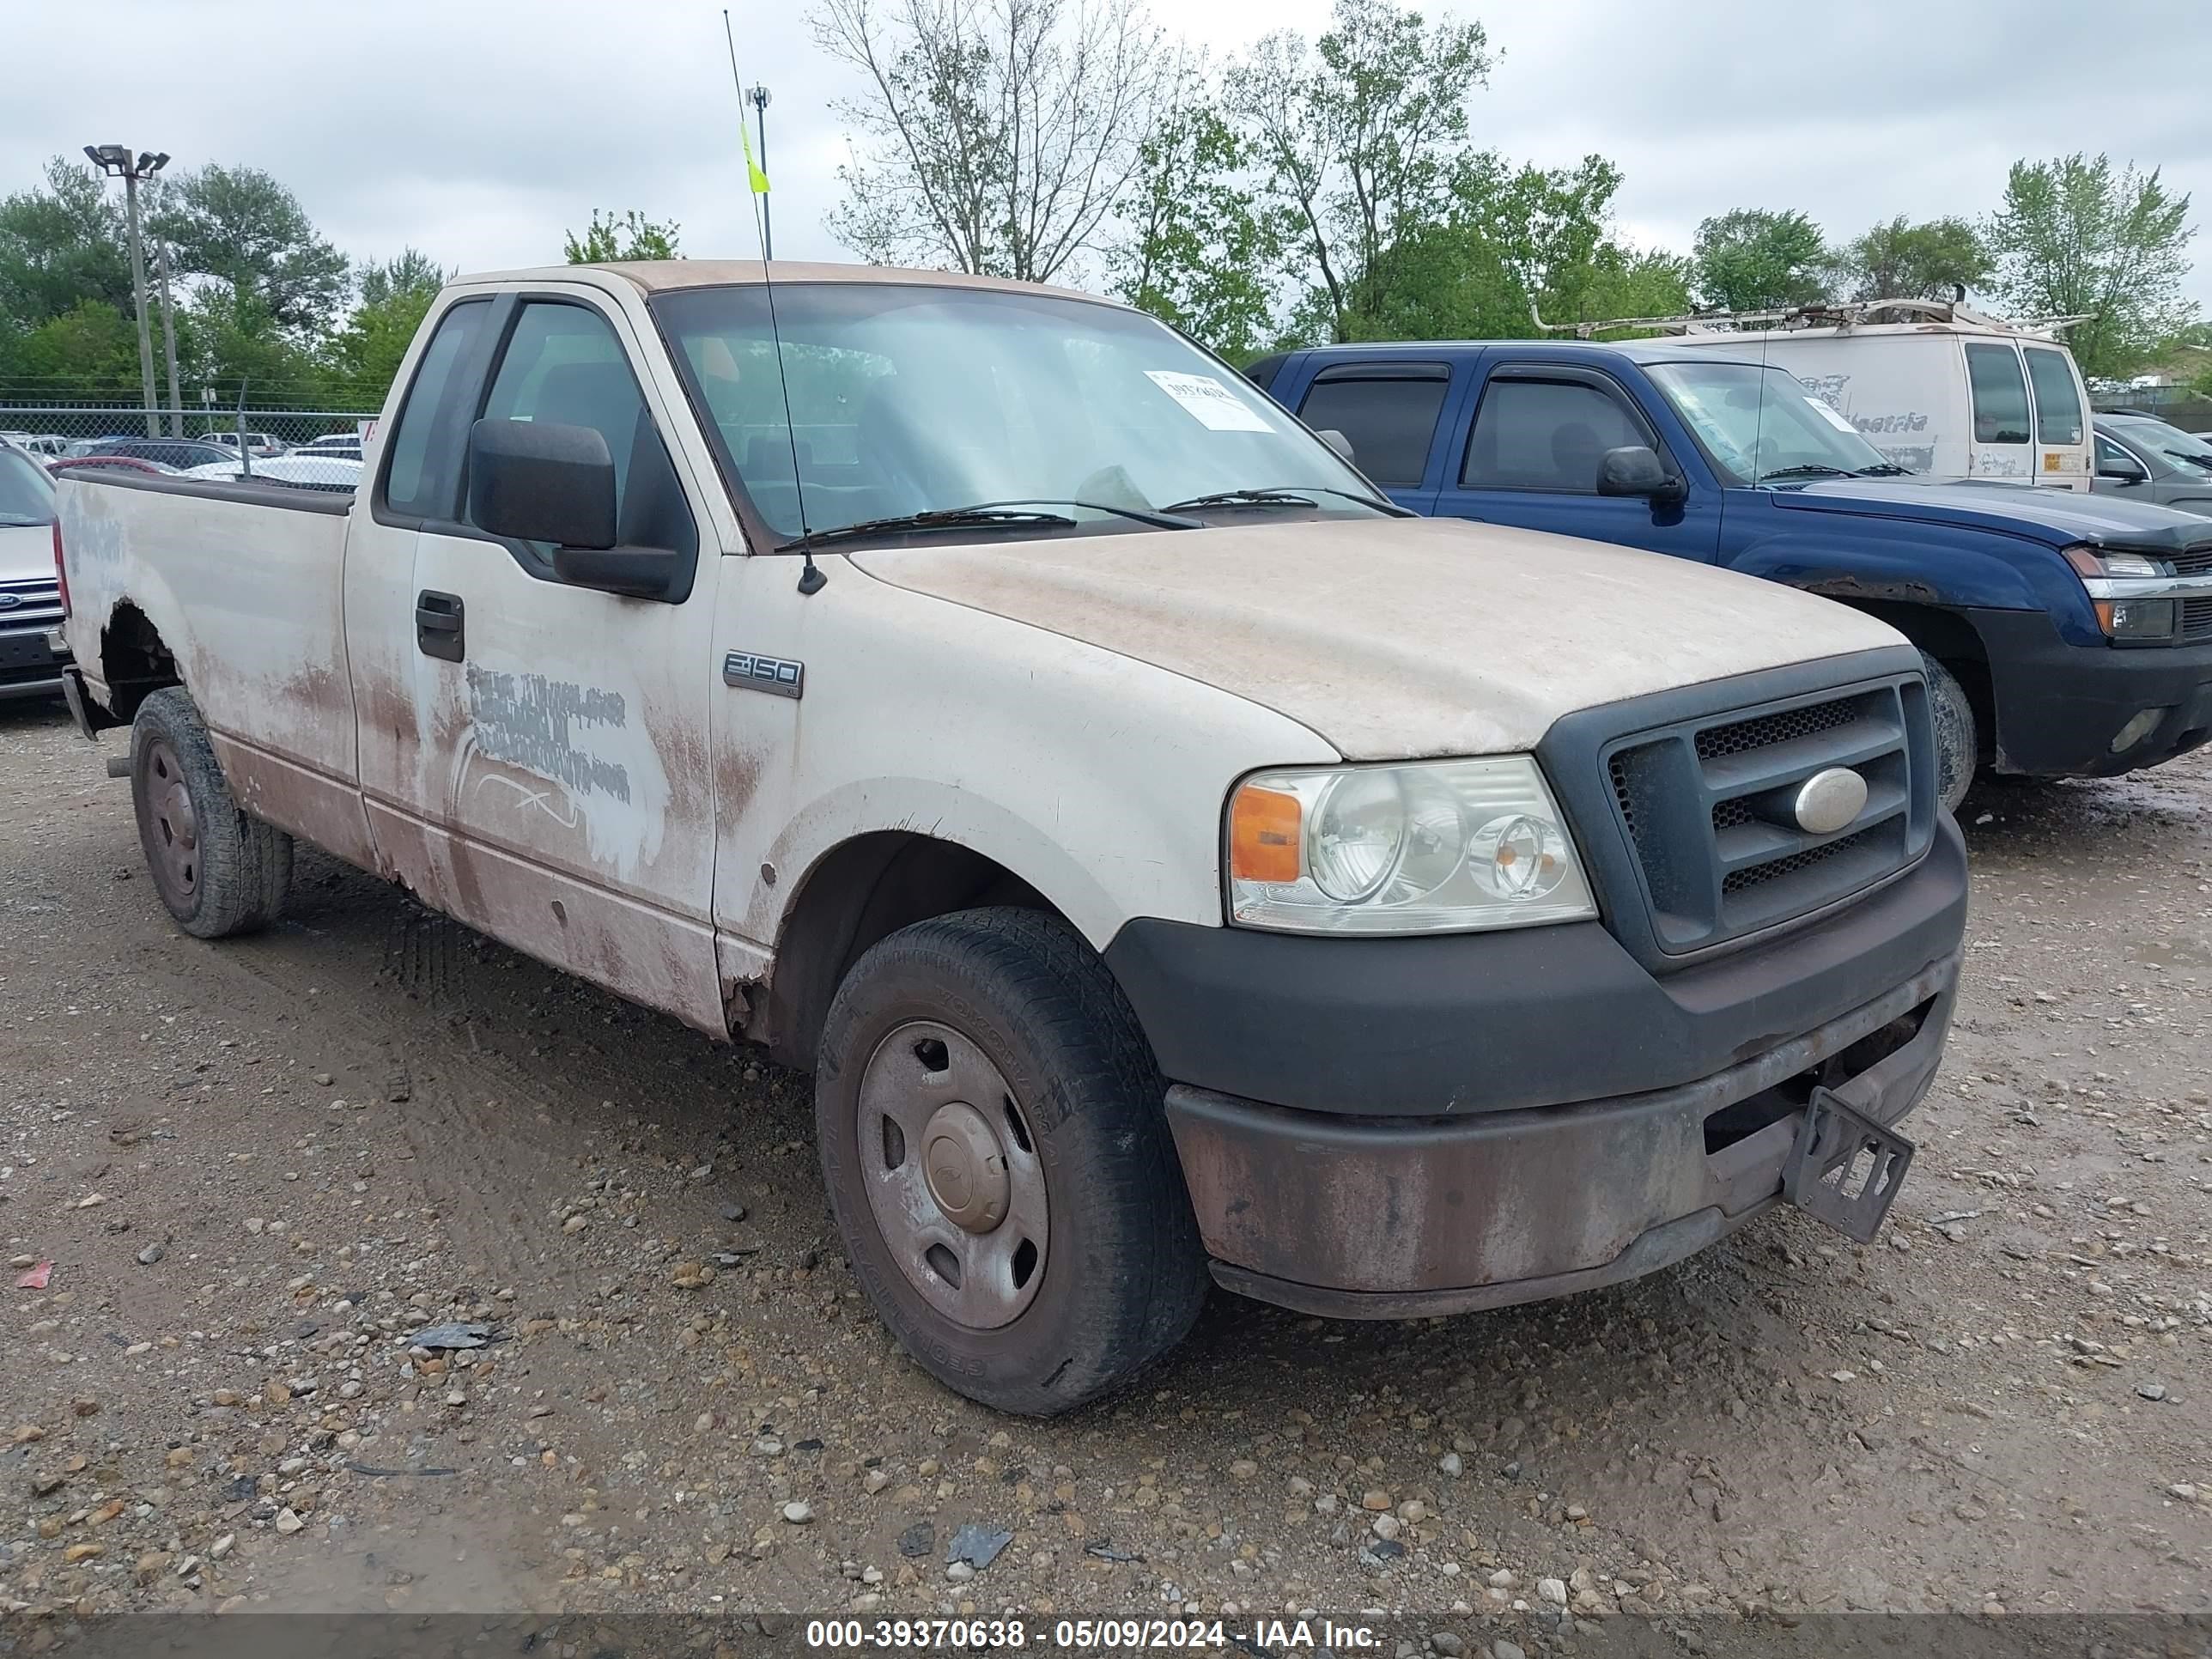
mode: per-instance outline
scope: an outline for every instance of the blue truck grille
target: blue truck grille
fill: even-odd
[[[1615,742],[1606,755],[1613,799],[1632,844],[1660,948],[1679,955],[1741,938],[1852,896],[1911,865],[1926,851],[1934,833],[1936,767],[1924,684],[1914,675],[1639,732]],[[1867,781],[1868,801],[1856,819],[1831,835],[1811,834],[1796,825],[1791,805],[1797,785],[1830,767],[1848,767]]]
[[[2179,553],[2167,556],[2176,574],[2183,575],[2199,574],[2212,572],[2212,541],[2185,550]]]

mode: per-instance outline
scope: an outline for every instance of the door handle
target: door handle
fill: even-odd
[[[459,596],[426,589],[418,594],[414,614],[418,649],[423,653],[448,661],[462,661],[465,653],[465,605]]]

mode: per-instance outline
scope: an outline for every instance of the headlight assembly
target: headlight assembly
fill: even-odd
[[[1456,932],[1591,918],[1597,912],[1564,823],[1533,758],[1515,756],[1406,764],[1272,770],[1246,778],[1231,797],[1227,815],[1228,910],[1232,923],[1259,927],[1334,933],[1413,933]]]

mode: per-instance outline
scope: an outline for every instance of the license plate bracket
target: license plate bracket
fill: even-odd
[[[1814,1088],[1785,1168],[1784,1191],[1790,1202],[1861,1244],[1875,1238],[1895,1199],[1916,1152],[1914,1143],[1852,1108],[1826,1088]]]

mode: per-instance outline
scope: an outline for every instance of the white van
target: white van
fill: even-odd
[[[1692,323],[1680,337],[1684,346],[1717,346],[1739,356],[1756,350],[1794,375],[1899,467],[1936,477],[2004,480],[2087,491],[2094,475],[2087,393],[2069,350],[2055,338],[1974,313],[1962,306],[1911,302],[1916,319],[1897,323],[1856,320],[1907,309],[1892,301],[1863,307],[1838,307],[1844,319],[1834,325],[1717,331]]]

